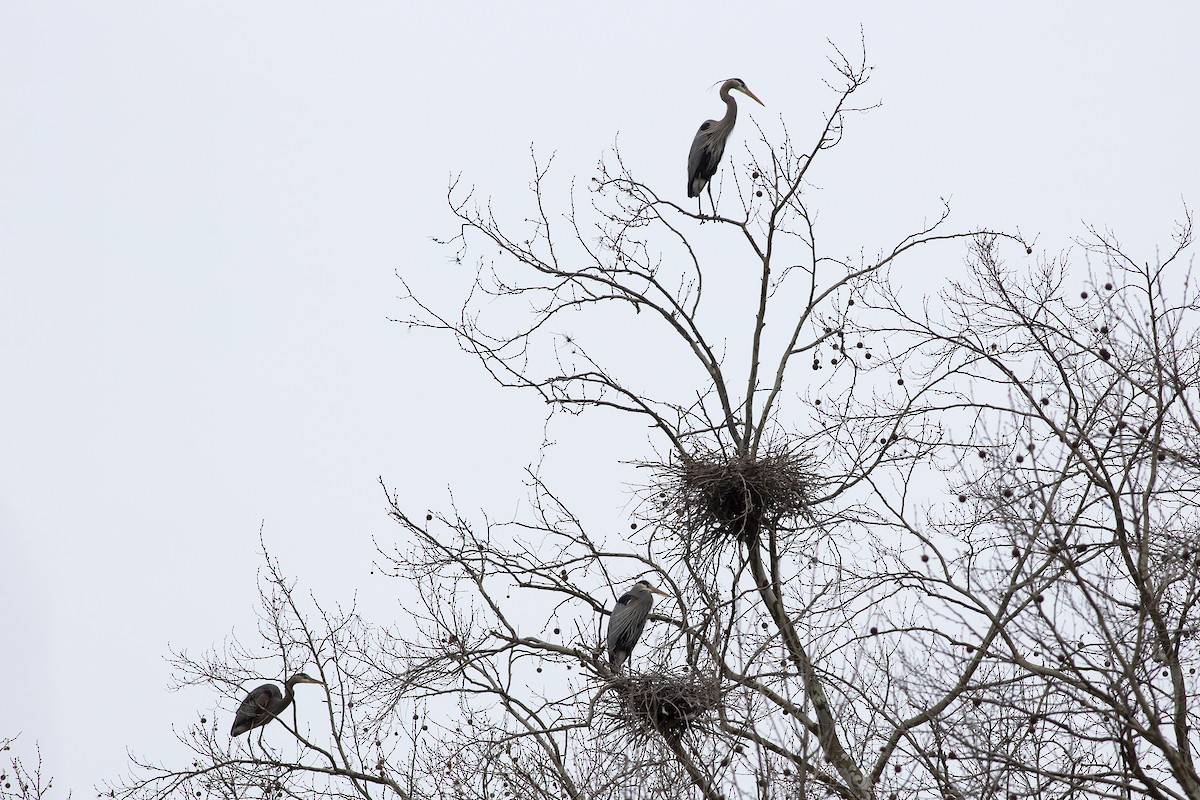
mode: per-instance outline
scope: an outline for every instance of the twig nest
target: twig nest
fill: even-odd
[[[621,732],[637,739],[649,738],[657,735],[677,739],[717,708],[720,701],[719,680],[713,676],[703,676],[693,673],[652,672],[618,677],[613,681],[613,692],[618,706],[613,716]]]
[[[668,465],[656,465],[660,479],[660,503],[664,516],[672,517],[672,526],[681,536],[690,555],[715,555],[733,542],[755,546],[764,528],[794,525],[795,520],[811,518],[810,507],[818,481],[813,474],[807,456],[796,449],[781,448],[767,450],[750,459],[718,452],[692,453]]]

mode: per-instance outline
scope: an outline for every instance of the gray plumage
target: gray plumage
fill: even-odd
[[[652,594],[668,595],[644,580],[638,580],[630,590],[620,597],[610,615],[607,637],[607,648],[610,663],[614,672],[619,672],[628,659],[641,635],[653,604]]]
[[[257,687],[246,696],[239,707],[230,734],[234,737],[266,724],[283,712],[292,703],[294,696],[294,686],[301,683],[324,684],[302,672],[293,675],[284,683],[285,689],[283,694],[274,684],[264,684]]]
[[[711,204],[712,198],[709,183],[716,171],[723,154],[726,143],[735,125],[737,116],[737,104],[729,92],[736,90],[750,97],[761,105],[765,105],[749,90],[741,79],[731,77],[722,84],[719,95],[726,105],[726,113],[721,120],[706,120],[698,130],[692,143],[688,159],[688,196],[698,198],[707,185]]]

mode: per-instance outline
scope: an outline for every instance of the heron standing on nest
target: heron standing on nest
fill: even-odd
[[[688,159],[688,197],[697,197],[699,214],[703,216],[699,197],[707,185],[714,218],[716,213],[711,192],[710,180],[715,173],[737,118],[737,104],[729,92],[736,90],[765,106],[747,87],[740,78],[730,78],[722,84],[719,94],[728,109],[721,120],[707,120],[700,127],[692,143]]]
[[[630,590],[620,597],[611,613],[607,634],[607,649],[610,663],[614,672],[619,672],[630,656],[641,635],[653,604],[653,594],[669,596],[667,592],[661,591],[645,580],[638,580]]]

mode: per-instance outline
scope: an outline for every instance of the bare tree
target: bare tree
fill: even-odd
[[[1096,262],[1085,281],[1066,259],[1037,259],[1019,234],[950,228],[947,205],[907,236],[849,259],[824,247],[807,189],[858,104],[869,67],[836,52],[834,102],[805,148],[785,129],[777,140],[761,128],[743,156],[727,159],[715,218],[698,215],[637,179],[614,153],[585,191],[556,213],[551,165],[534,158],[530,215],[513,223],[457,182],[448,195],[460,232],[444,242],[475,277],[470,292],[453,314],[436,307],[406,283],[407,324],[450,336],[502,385],[532,392],[560,417],[585,413],[599,424],[647,423],[650,454],[629,458],[638,485],[630,532],[614,537],[565,498],[573,476],[530,468],[527,509],[502,521],[458,509],[412,512],[410,497],[386,488],[397,540],[379,543],[379,569],[415,589],[412,615],[381,626],[301,598],[269,555],[259,638],[268,648],[234,642],[201,660],[177,655],[180,684],[211,686],[231,709],[253,675],[280,676],[313,664],[327,687],[319,722],[273,721],[255,752],[204,720],[179,735],[194,759],[188,769],[140,764],[117,792],[126,797],[263,795],[430,798],[1199,797],[1192,759],[1195,605],[1200,538],[1193,520],[1198,374],[1192,292],[1178,270],[1192,241],[1190,218],[1156,266],[1127,257],[1111,234],[1092,231],[1082,251]],[[640,576],[669,591],[626,670],[615,674],[603,653],[603,625],[614,600]],[[965,249],[968,268],[940,294],[922,298],[899,290],[892,269],[921,252],[959,259]],[[589,492],[613,494],[582,472]]]
[[[962,633],[960,660],[979,666],[971,701],[927,733],[926,747],[940,754],[954,750],[958,761],[938,770],[940,782],[974,793],[986,786],[1025,796],[1200,797],[1193,755],[1196,684],[1198,530],[1196,393],[1200,388],[1195,295],[1185,254],[1194,239],[1187,210],[1168,251],[1149,260],[1132,258],[1110,232],[1092,229],[1078,244],[1093,266],[1085,276],[1060,258],[1031,270],[1008,267],[991,238],[975,241],[969,279],[949,287],[934,314],[913,316],[887,291],[878,305],[895,314],[894,337],[911,337],[913,351],[940,367],[940,380],[926,389],[923,413],[956,422],[967,434],[947,470],[960,481],[962,513],[942,515],[926,534],[934,564],[920,577],[962,597],[959,610],[943,624]]]
[[[555,409],[612,409],[645,418],[660,438],[639,509],[641,535],[615,545],[596,537],[538,474],[532,474],[533,518],[482,527],[455,514],[424,522],[407,515],[398,496],[392,510],[416,545],[392,559],[397,574],[424,582],[422,597],[478,597],[470,613],[431,603],[421,639],[457,642],[452,654],[432,653],[407,690],[429,698],[470,686],[467,714],[486,725],[492,762],[521,742],[544,794],[556,796],[649,796],[646,781],[678,792],[681,777],[704,797],[818,793],[858,799],[904,782],[886,767],[920,761],[904,749],[973,686],[971,667],[910,623],[917,644],[863,645],[873,610],[882,604],[904,611],[926,600],[927,584],[901,581],[884,559],[900,551],[895,505],[908,514],[908,494],[930,458],[946,446],[948,433],[926,415],[919,395],[898,397],[880,389],[908,361],[904,353],[879,357],[867,322],[857,323],[856,304],[882,290],[889,267],[919,247],[983,237],[1026,245],[1004,232],[945,230],[949,210],[876,255],[852,261],[823,253],[803,188],[812,166],[835,145],[869,70],[842,57],[833,63],[842,82],[825,125],[805,151],[761,138],[734,179],[738,214],[717,216],[717,227],[743,248],[739,263],[754,266],[756,290],[741,358],[728,353],[738,334],[713,321],[704,285],[713,278],[687,226],[705,221],[634,178],[620,160],[601,167],[587,212],[572,206],[561,220],[546,209],[547,168],[534,160],[536,214],[518,234],[456,185],[449,198],[462,230],[453,241],[461,264],[481,245],[475,289],[461,313],[449,318],[409,295],[417,310],[406,322],[448,332],[503,385],[533,390]],[[644,572],[671,589],[678,602],[656,619],[668,632],[645,670],[628,678],[611,676],[599,653],[596,620],[611,601],[593,596]],[[615,305],[661,359],[691,360],[697,380],[657,395],[636,384],[637,365],[606,357],[604,335]],[[809,418],[784,421],[779,412],[789,375],[812,366],[820,381],[809,389]],[[528,686],[532,664],[574,671],[561,692],[531,702],[513,688]],[[946,680],[935,692],[920,692],[904,663],[915,654],[936,665]],[[554,606],[551,618],[529,618],[526,604],[505,602],[516,592],[535,593]],[[588,330],[573,322],[582,311],[600,316],[602,326]],[[632,747],[646,759],[613,759]],[[782,322],[781,334],[767,335],[768,320]]]
[[[0,737],[0,778],[0,800],[42,800],[56,796],[54,790],[54,779],[44,773],[43,759],[40,746],[35,744],[31,768],[28,759],[23,760],[13,748],[17,743],[18,735],[10,738]],[[65,796],[70,797],[70,791]]]

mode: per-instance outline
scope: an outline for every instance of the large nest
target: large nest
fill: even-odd
[[[775,448],[766,450],[753,458],[732,457],[722,452],[699,452],[686,455],[669,464],[654,466],[659,476],[657,502],[664,518],[680,539],[686,555],[693,558],[719,555],[731,541],[754,546],[765,529],[787,527],[802,519],[809,519],[817,482],[807,458],[795,449]]]
[[[665,672],[652,672],[619,676],[613,680],[612,690],[617,706],[611,717],[615,723],[614,732],[637,741],[644,741],[658,735],[675,740],[699,723],[720,704],[719,682],[717,677]]]

